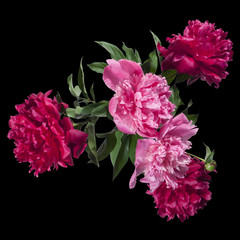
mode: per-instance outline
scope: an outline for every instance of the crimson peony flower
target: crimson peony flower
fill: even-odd
[[[67,108],[67,104],[63,103],[58,103],[55,97],[52,99],[47,97],[52,93],[49,91],[44,94],[41,92],[37,94],[31,94],[25,102],[19,105],[16,105],[16,109],[19,114],[12,116],[9,121],[9,125],[11,129],[8,134],[8,139],[14,139],[16,147],[14,151],[15,156],[19,162],[29,162],[31,167],[29,171],[35,170],[34,175],[38,177],[38,174],[51,170],[51,166],[58,170],[58,166],[67,167],[67,164],[73,167],[73,161],[72,157],[79,158],[79,157],[86,147],[87,134],[79,130],[74,129],[71,121],[68,117],[60,118],[60,111],[61,107]]]
[[[148,191],[146,192],[153,196],[156,204],[156,208],[158,208],[158,213],[160,217],[168,216],[168,221],[172,219],[176,216],[183,222],[187,218],[194,215],[198,210],[203,208],[211,198],[211,192],[207,189],[209,189],[209,182],[211,179],[204,168],[204,163],[196,159],[192,159],[188,166],[188,170],[184,178],[178,180],[178,188],[174,189],[168,186],[165,182],[160,185],[154,192]]]
[[[172,117],[172,113],[176,106],[170,102],[169,99],[171,92],[165,78],[149,73],[144,75],[142,69],[138,63],[124,59],[118,61],[111,59],[106,61],[109,65],[104,68],[103,79],[105,83],[111,90],[115,91],[115,96],[109,101],[109,110],[118,129],[127,134],[133,134],[137,133],[141,136],[146,137],[152,137],[156,136],[159,125],[164,123],[167,120]]]
[[[226,39],[227,33],[220,29],[215,30],[215,24],[212,24],[207,21],[203,23],[198,20],[194,21],[188,21],[189,25],[185,29],[183,35],[175,35],[171,38],[167,38],[167,40],[170,44],[167,50],[158,43],[158,49],[165,58],[162,64],[162,70],[175,69],[180,73],[188,74],[194,77],[193,83],[199,78],[204,81],[205,81],[210,85],[214,84],[217,89],[222,78],[224,80],[229,73],[225,71],[228,65],[228,61],[232,60],[233,51],[231,50],[233,44],[230,39]]]

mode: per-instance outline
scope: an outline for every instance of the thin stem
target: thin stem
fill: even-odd
[[[204,163],[205,161],[205,160],[197,156],[190,153],[186,152],[187,154],[192,156],[203,161]]]

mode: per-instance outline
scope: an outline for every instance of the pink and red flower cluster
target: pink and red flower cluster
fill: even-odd
[[[73,161],[72,157],[77,158],[80,156],[86,147],[87,143],[86,142],[88,135],[82,131],[74,129],[70,118],[66,117],[61,119],[60,114],[61,107],[67,108],[67,104],[63,103],[58,103],[55,97],[52,99],[47,97],[51,94],[51,90],[45,93],[31,94],[27,100],[22,104],[16,105],[17,115],[11,117],[9,121],[9,125],[11,129],[8,134],[8,139],[14,139],[16,147],[14,151],[15,156],[19,162],[30,162],[30,171],[35,170],[34,174],[35,176],[46,171],[50,171],[52,166],[53,167],[58,170],[58,165],[62,167],[67,167],[67,165],[73,166]]]
[[[171,92],[165,77],[151,73],[144,73],[139,63],[124,59],[117,60],[109,59],[103,73],[103,82],[115,93],[109,102],[109,111],[117,128],[125,134],[137,134],[142,137],[137,143],[135,155],[135,168],[129,183],[131,189],[135,187],[138,175],[143,174],[143,178],[139,181],[147,184],[149,189],[146,194],[152,195],[155,201],[159,216],[163,217],[167,216],[169,221],[176,216],[182,221],[193,215],[200,209],[204,207],[211,198],[209,187],[210,176],[204,167],[204,163],[197,158],[193,158],[185,151],[191,149],[191,143],[189,139],[197,133],[198,129],[183,113],[176,116],[172,115],[176,107],[170,100]],[[45,93],[32,94],[22,104],[16,105],[17,115],[11,117],[9,121],[10,130],[7,137],[14,140],[16,147],[14,151],[15,156],[19,162],[30,162],[30,172],[34,170],[35,176],[53,168],[73,166],[73,158],[79,158],[87,146],[88,134],[74,128],[72,122],[69,117],[61,117],[60,110],[69,106],[63,102],[58,103],[56,97],[52,99],[48,97],[51,91]],[[158,44],[157,48],[165,58],[161,65],[162,70],[175,69],[180,73],[184,73],[192,76],[191,83],[199,78],[211,85],[215,83],[215,87],[219,87],[219,83],[227,76],[226,68],[232,59],[232,42],[226,38],[227,34],[221,29],[215,29],[215,25],[208,22],[189,21],[189,25],[185,28],[183,35],[174,35],[166,40],[170,43],[168,49]],[[80,89],[80,83],[78,89],[79,94],[73,94],[79,96],[84,89]],[[87,115],[88,121],[92,115],[92,112]],[[94,144],[93,150],[98,149]]]
[[[176,214],[182,222],[187,217],[192,215],[199,209],[203,207],[210,198],[210,194],[208,190],[208,182],[203,182],[209,178],[201,175],[203,169],[199,170],[202,165],[195,162],[185,151],[191,148],[191,142],[188,140],[197,133],[198,129],[187,118],[183,113],[175,117],[171,114],[175,106],[168,100],[171,94],[165,78],[150,73],[144,75],[141,68],[137,63],[127,60],[121,60],[117,61],[112,59],[107,61],[109,65],[104,69],[103,78],[106,85],[111,89],[116,92],[109,104],[109,110],[118,129],[127,134],[138,134],[145,138],[138,140],[136,149],[135,160],[135,170],[130,180],[129,187],[133,188],[136,183],[137,176],[143,173],[145,175],[140,181],[148,184],[149,189],[148,194],[153,195],[158,208],[158,212],[161,217],[168,215],[168,219],[172,219]]]

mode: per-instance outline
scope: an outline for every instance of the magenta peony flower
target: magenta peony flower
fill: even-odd
[[[144,75],[142,69],[138,63],[123,59],[118,61],[112,59],[107,61],[109,65],[104,68],[103,79],[106,85],[112,90],[116,92],[116,93],[109,103],[109,110],[118,129],[127,134],[133,134],[137,133],[141,136],[146,137],[151,137],[156,136],[158,127],[168,119],[172,117],[171,113],[174,111],[175,105],[170,102],[169,98],[171,94],[165,78],[149,73]]]
[[[185,177],[177,180],[178,186],[176,189],[169,187],[164,181],[154,192],[148,191],[146,192],[154,197],[159,216],[163,218],[168,215],[168,221],[172,219],[176,216],[183,222],[187,218],[194,215],[198,209],[202,209],[207,203],[211,198],[211,192],[207,189],[209,189],[209,182],[211,178],[207,173],[204,168],[204,163],[198,160],[191,159],[191,160],[188,166],[188,170]]]
[[[16,108],[19,114],[10,117],[9,124],[11,129],[8,134],[8,139],[14,139],[16,147],[14,151],[15,156],[19,162],[29,162],[31,168],[29,172],[35,170],[34,175],[38,177],[37,175],[46,171],[50,171],[52,166],[56,169],[58,169],[58,165],[63,167],[67,167],[67,164],[73,167],[73,161],[71,157],[78,158],[84,150],[87,144],[85,143],[87,139],[88,135],[82,131],[74,129],[72,123],[68,117],[60,118],[60,110],[62,105],[66,109],[68,104],[62,103],[58,104],[56,98],[52,99],[48,97],[51,92],[50,90],[46,93],[31,94],[24,103],[16,106]]]
[[[215,30],[215,24],[212,24],[207,21],[202,23],[198,20],[194,21],[189,21],[189,25],[185,29],[183,35],[173,35],[173,38],[167,38],[167,40],[170,44],[167,50],[158,43],[158,49],[165,58],[162,64],[162,70],[175,69],[180,73],[185,73],[193,76],[196,81],[199,77],[210,85],[214,84],[218,88],[222,78],[224,80],[229,73],[225,71],[228,65],[228,61],[231,61],[233,53],[231,40],[226,39],[228,33],[220,29]]]
[[[195,135],[198,129],[190,122],[188,120],[184,114],[181,114],[169,120],[162,126],[156,139],[142,139],[138,140],[136,151],[135,170],[130,180],[130,188],[134,187],[136,183],[136,179],[139,174],[144,173],[144,178],[141,179],[141,182],[148,183],[150,188],[151,193],[156,190],[164,181],[167,187],[168,186],[174,189],[178,186],[178,179],[184,178],[185,175],[188,169],[187,165],[191,162],[191,157],[185,153],[185,149],[186,150],[191,148],[191,142],[187,140],[194,135]]]

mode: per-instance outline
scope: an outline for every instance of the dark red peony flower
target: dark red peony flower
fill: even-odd
[[[175,35],[171,38],[167,38],[167,40],[170,44],[168,50],[159,44],[158,45],[158,49],[165,58],[162,63],[162,70],[175,69],[180,73],[188,74],[194,77],[194,80],[200,79],[207,82],[210,85],[215,84],[215,87],[219,87],[222,78],[224,80],[229,73],[225,71],[228,65],[228,61],[232,60],[233,51],[231,50],[233,44],[230,39],[226,39],[227,33],[220,29],[215,29],[215,24],[212,24],[207,21],[203,23],[198,20],[194,21],[189,21],[189,25],[185,29],[183,35]]]
[[[209,186],[209,182],[211,179],[204,168],[204,163],[198,160],[192,159],[191,163],[188,166],[188,170],[185,178],[178,180],[178,188],[174,189],[166,185],[166,182],[162,183],[152,194],[150,191],[146,192],[154,197],[159,216],[162,217],[168,216],[168,221],[172,219],[176,216],[183,222],[187,218],[194,215],[197,211],[199,209],[203,208],[211,198],[211,192],[208,190]]]
[[[9,121],[10,130],[8,134],[8,139],[14,139],[16,147],[14,151],[15,156],[19,162],[29,162],[31,167],[29,171],[35,170],[34,175],[38,177],[38,174],[51,170],[51,167],[58,170],[58,166],[67,167],[67,165],[73,166],[73,161],[72,157],[79,158],[79,157],[86,147],[87,143],[86,142],[88,135],[82,131],[74,129],[71,121],[68,117],[60,118],[60,111],[61,107],[67,108],[68,105],[64,103],[58,103],[55,97],[52,99],[47,97],[52,93],[49,91],[44,94],[41,92],[37,94],[31,94],[25,102],[15,106],[18,113],[17,115],[11,117]]]

